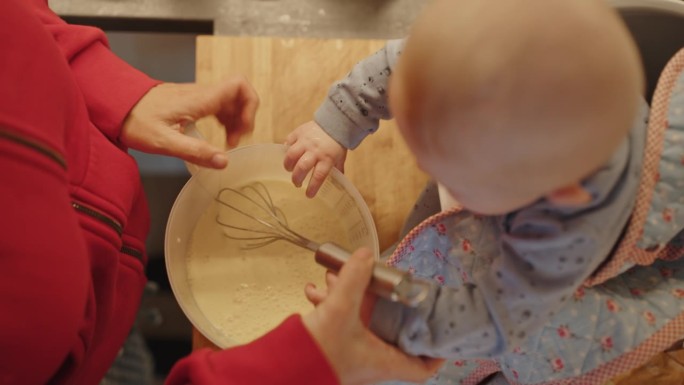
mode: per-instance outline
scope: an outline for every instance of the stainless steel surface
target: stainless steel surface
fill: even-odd
[[[369,287],[370,291],[381,297],[395,302],[399,302],[410,307],[416,307],[426,298],[429,292],[430,284],[426,281],[412,278],[409,273],[396,269],[392,268],[376,262]],[[339,271],[351,255],[348,251],[333,243],[323,243],[315,252],[315,259],[317,263],[333,271]]]
[[[285,241],[295,245],[315,252],[315,261],[323,266],[337,272],[349,258],[350,252],[335,244],[329,242],[321,244],[305,237],[290,227],[283,211],[274,204],[272,197],[267,187],[261,183],[255,182],[238,189],[230,188],[222,188],[218,193],[215,200],[232,213],[230,222],[217,216],[216,222],[224,228],[223,234],[228,238],[244,242],[242,248],[247,250],[259,248],[278,241]],[[429,285],[423,282],[413,280],[408,273],[376,263],[369,287],[370,291],[383,298],[410,306],[416,306],[428,295]]]
[[[179,0],[50,0],[50,6],[60,15],[78,16],[141,17],[175,19],[203,19],[215,21],[215,33],[219,35],[292,36],[323,38],[385,38],[400,37],[406,34],[409,26],[427,0],[197,0],[193,1]]]

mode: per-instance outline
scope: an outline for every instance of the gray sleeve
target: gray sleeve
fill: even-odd
[[[472,283],[459,287],[433,285],[429,298],[413,309],[379,299],[372,316],[371,329],[382,338],[397,345],[410,354],[449,358],[476,358],[493,357],[520,343],[529,335],[537,332],[558,309],[571,303],[575,291],[597,268],[611,252],[630,216],[636,195],[643,157],[645,125],[645,115],[640,115],[631,136],[618,149],[609,163],[583,183],[592,194],[594,200],[583,207],[570,209],[556,207],[543,200],[505,217],[490,220],[500,246],[488,257],[492,264],[472,275]],[[458,259],[458,254],[450,256]]]
[[[390,119],[391,115],[388,105],[387,93],[389,78],[393,70],[404,44],[404,40],[390,40],[382,49],[358,63],[351,71],[346,78],[334,84],[330,89],[326,99],[315,113],[314,119],[331,137],[346,148],[355,149],[365,137],[378,129],[380,119]]]

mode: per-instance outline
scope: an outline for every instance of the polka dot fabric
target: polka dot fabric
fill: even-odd
[[[589,285],[599,284],[615,276],[635,264],[648,265],[656,259],[672,259],[680,256],[684,251],[683,234],[680,234],[684,225],[684,50],[680,50],[669,62],[662,74],[655,92],[652,104],[644,160],[644,165],[634,211],[622,240],[616,249],[615,256],[585,284]]]
[[[633,217],[613,258],[584,286],[580,286],[562,308],[551,315],[542,329],[527,335],[510,351],[493,359],[451,359],[427,384],[477,385],[493,373],[500,373],[511,385],[589,385],[600,384],[643,364],[684,336],[684,259],[678,258],[682,255],[684,216],[684,81],[684,49],[669,64],[656,90],[649,130],[661,129],[657,135],[649,133],[644,172]],[[490,268],[491,260],[479,257],[488,254],[483,248],[496,244],[492,238],[497,234],[476,231],[477,224],[482,225],[482,219],[464,211],[456,209],[431,217],[411,232],[399,245],[389,264],[412,271],[416,275],[434,280],[440,284],[458,287],[471,283],[473,274]],[[654,152],[662,155],[662,159],[652,156]],[[471,239],[475,230],[479,238]]]

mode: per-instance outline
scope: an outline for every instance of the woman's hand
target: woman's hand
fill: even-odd
[[[315,310],[303,317],[304,324],[317,341],[332,366],[335,370],[342,385],[366,385],[388,380],[398,380],[414,382],[425,382],[442,364],[442,360],[409,356],[394,346],[386,343],[376,336],[364,325],[360,315],[367,287],[371,277],[374,262],[371,252],[366,249],[358,249],[341,269],[338,277],[327,280],[334,283],[326,292],[319,292],[314,301],[320,301]],[[312,289],[308,287],[307,296],[311,297]]]
[[[235,77],[215,85],[182,84],[164,83],[150,89],[132,109],[123,124],[120,139],[123,144],[134,149],[150,153],[174,156],[204,167],[223,168],[228,164],[225,151],[212,145],[205,141],[187,136],[183,134],[184,126],[205,116],[214,115],[226,130],[228,146],[237,146],[240,136],[252,130],[259,100],[255,90],[244,78]]]

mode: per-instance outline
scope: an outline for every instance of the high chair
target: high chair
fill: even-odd
[[[684,46],[684,1],[680,0],[612,0],[611,2],[622,16],[639,48],[644,66],[646,77],[646,101],[651,101],[656,84],[665,65],[674,54]]]

